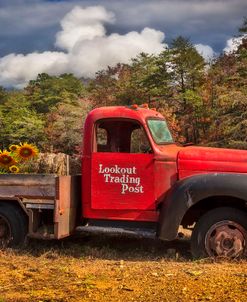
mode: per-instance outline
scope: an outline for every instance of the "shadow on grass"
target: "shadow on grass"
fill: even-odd
[[[87,258],[95,259],[116,260],[141,261],[154,261],[164,259],[189,260],[191,257],[189,249],[189,239],[183,239],[177,240],[170,242],[166,242],[155,239],[134,237],[107,235],[84,235],[80,234],[69,238],[58,241],[43,241],[30,239],[27,245],[22,249],[18,251],[18,254],[30,254],[33,256],[38,257],[47,253],[47,257],[66,256],[78,258]]]

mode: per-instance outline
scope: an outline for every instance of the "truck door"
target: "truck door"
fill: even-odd
[[[137,210],[151,210],[155,209],[154,187],[154,156],[149,142],[145,132],[141,125],[134,121],[127,119],[106,119],[97,123],[95,127],[95,134],[94,151],[92,155],[91,203],[92,209]]]

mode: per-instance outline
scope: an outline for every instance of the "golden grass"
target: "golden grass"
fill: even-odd
[[[28,247],[20,251],[8,250],[0,252],[0,302],[7,301],[71,301],[105,301],[110,302],[123,301],[155,301],[159,302],[166,301],[174,302],[183,301],[247,301],[246,287],[247,275],[247,261],[238,262],[214,261],[209,259],[201,261],[192,261],[189,255],[189,246],[186,240],[177,241],[169,244],[152,240],[121,237],[111,237],[93,236],[89,237],[75,238],[58,242],[47,242],[31,241]]]

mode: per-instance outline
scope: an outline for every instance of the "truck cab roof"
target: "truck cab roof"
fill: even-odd
[[[93,123],[98,120],[108,118],[125,118],[137,120],[141,122],[141,123],[145,123],[146,119],[146,118],[151,117],[164,119],[164,118],[161,114],[154,110],[141,106],[136,107],[134,106],[111,106],[109,107],[103,107],[97,108],[91,111],[88,116],[87,119],[89,123]]]

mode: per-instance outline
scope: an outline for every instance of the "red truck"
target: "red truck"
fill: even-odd
[[[70,235],[77,229],[128,230],[137,234],[141,230],[147,231],[162,240],[173,240],[177,238],[179,227],[192,229],[191,244],[191,252],[194,257],[208,257],[223,256],[233,258],[246,256],[247,250],[247,151],[193,146],[182,146],[174,142],[163,115],[144,106],[130,106],[128,107],[104,107],[95,109],[89,113],[85,121],[83,139],[82,175],[74,176],[36,175],[0,175],[0,241],[2,246],[15,246],[21,244],[26,237],[49,239],[59,239]]]

